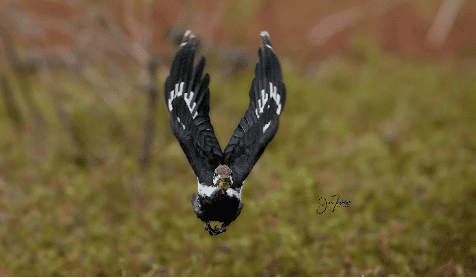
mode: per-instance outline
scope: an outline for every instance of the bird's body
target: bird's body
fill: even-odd
[[[202,75],[206,60],[202,56],[198,64],[194,69],[195,49],[191,32],[187,30],[179,51],[175,56],[170,75],[167,79],[165,86],[165,98],[167,106],[171,114],[171,127],[198,179],[198,194],[193,196],[192,203],[195,213],[205,224],[205,228],[212,236],[225,231],[227,226],[238,217],[242,210],[241,193],[244,181],[263,152],[276,133],[279,123],[279,116],[284,106],[286,95],[279,62],[273,51],[269,38],[269,34],[265,31],[261,33],[262,45],[258,51],[259,59],[250,91],[250,104],[224,151],[220,147],[209,118],[209,105],[210,93],[208,88],[209,80],[209,74]],[[209,221],[218,221],[223,223],[221,228],[211,228]]]

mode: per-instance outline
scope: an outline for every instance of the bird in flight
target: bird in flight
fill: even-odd
[[[202,76],[205,65],[205,59],[203,55],[194,68],[194,59],[196,51],[194,35],[188,30],[184,35],[180,48],[174,59],[169,76],[166,81],[165,88],[165,99],[170,115],[171,128],[198,179],[198,194],[193,195],[191,202],[196,216],[205,223],[205,229],[211,235],[217,235],[226,231],[226,227],[239,216],[243,207],[241,200],[242,187],[247,177],[267,146],[276,134],[279,123],[279,117],[283,109],[286,97],[284,84],[282,80],[281,68],[270,41],[268,31],[261,32],[261,45],[258,51],[259,60],[255,69],[255,76],[252,82],[249,94],[250,100],[248,108],[233,134],[226,148],[222,151],[209,118],[209,110],[210,92],[208,87],[210,79],[208,73]],[[212,228],[209,221],[217,221],[223,223],[220,228]]]

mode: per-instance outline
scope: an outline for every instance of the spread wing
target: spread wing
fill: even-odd
[[[194,69],[193,65],[196,50],[193,41],[193,35],[188,31],[184,37],[185,39],[174,59],[171,69],[170,76],[167,78],[165,86],[165,99],[171,118],[170,122],[173,133],[179,142],[193,170],[202,184],[213,185],[212,179],[215,168],[222,163],[223,155],[222,151],[211,124],[209,116],[209,104],[210,94],[208,86],[209,82],[209,77],[208,73],[202,77],[203,70],[205,65],[205,58],[202,56],[198,64]]]
[[[238,187],[242,184],[276,133],[279,125],[279,117],[283,109],[286,97],[284,84],[282,81],[281,68],[277,57],[273,51],[269,38],[269,34],[265,31],[261,33],[262,45],[258,51],[259,61],[256,66],[255,74],[249,94],[250,98],[250,103],[248,108],[231,138],[224,152],[225,159],[225,164],[229,165],[233,173],[233,181]]]

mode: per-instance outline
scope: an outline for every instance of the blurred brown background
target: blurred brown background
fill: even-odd
[[[58,68],[68,67],[80,70],[91,60],[108,57],[112,60],[145,62],[152,53],[169,53],[170,42],[177,39],[182,31],[191,27],[200,37],[205,47],[234,45],[235,51],[247,51],[250,45],[257,46],[259,30],[268,30],[281,55],[302,63],[305,68],[312,62],[337,52],[352,56],[352,41],[356,34],[375,43],[384,50],[399,54],[440,59],[463,58],[474,58],[476,54],[476,4],[472,1],[457,0],[417,1],[372,1],[364,0],[332,1],[232,1],[226,2],[209,0],[203,1],[68,1],[28,0],[21,1],[5,0],[0,3],[0,23],[13,38],[14,45],[22,48],[24,57],[36,57],[47,61],[50,66]],[[5,61],[5,49],[1,47],[0,54]],[[226,56],[233,55],[233,51],[229,51]],[[235,49],[241,45],[244,49]]]

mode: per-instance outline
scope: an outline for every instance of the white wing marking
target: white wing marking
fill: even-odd
[[[274,99],[278,107],[276,112],[279,116],[282,108],[282,106],[280,100],[280,96],[281,95],[277,94],[277,87],[275,86],[270,82],[269,81],[270,89],[270,95],[272,99]]]
[[[170,96],[168,101],[168,105],[169,111],[171,111],[173,110],[172,101],[177,97],[181,96],[183,91],[184,82],[179,83],[175,84],[175,89],[170,92]]]
[[[277,87],[275,86],[270,82],[269,83],[269,87],[270,93],[269,97],[268,95],[264,89],[261,90],[261,95],[259,100],[258,98],[257,108],[255,109],[255,113],[258,119],[259,119],[260,115],[264,112],[264,109],[269,98],[273,99],[275,102],[277,106],[276,115],[280,115],[282,109],[282,105],[280,100],[281,96],[277,93]],[[266,107],[269,108],[269,105]]]
[[[267,130],[270,125],[271,121],[267,123],[263,128],[263,134],[264,134],[266,130]]]
[[[263,113],[263,110],[266,103],[268,99],[268,95],[263,88],[261,91],[261,99],[258,100],[258,102],[260,113]]]
[[[170,97],[168,101],[168,105],[169,111],[172,111],[173,110],[172,103],[172,102],[174,98],[174,91],[173,89],[170,93]]]
[[[180,124],[181,124],[183,129],[185,130],[186,126],[182,123],[180,118],[178,116],[177,119]]]
[[[276,94],[276,98],[275,100],[277,104],[278,107],[276,113],[278,114],[276,115],[280,115],[280,114],[282,107],[280,100],[280,95],[278,94]]]
[[[175,97],[178,97],[182,95],[183,90],[184,82],[181,82],[179,86],[178,82],[175,86],[175,93],[176,91]]]
[[[170,113],[173,109],[172,103],[175,98],[183,96],[184,99],[191,114],[196,106],[196,102],[191,101],[194,95],[194,93],[192,90],[188,95],[187,93],[183,94],[184,82],[180,82],[180,83],[175,84],[174,90],[170,91],[170,96],[168,100],[168,106]],[[192,116],[193,120],[197,115],[198,117],[198,112],[196,111]]]
[[[194,95],[194,93],[192,90],[188,95],[186,94],[184,95],[184,99],[187,104],[188,108],[191,114],[194,108],[195,108],[196,104],[195,102],[192,103],[193,105],[192,104],[191,106],[191,101]]]
[[[275,99],[277,93],[277,89],[276,86],[275,86],[270,82],[269,81],[270,90],[270,94],[271,98]]]

